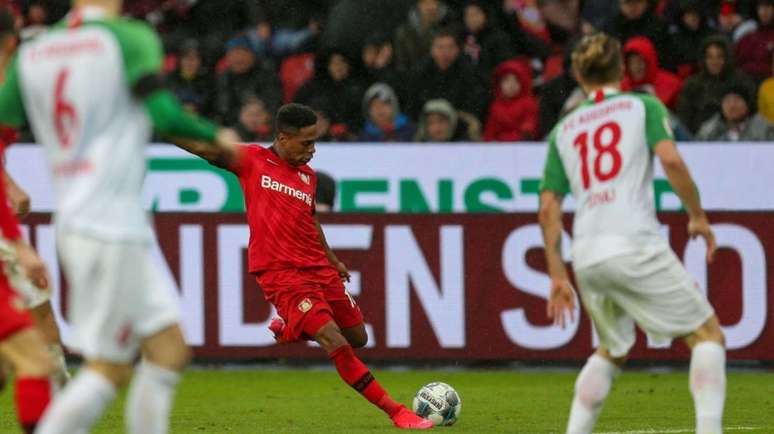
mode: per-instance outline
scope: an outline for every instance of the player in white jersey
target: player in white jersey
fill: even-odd
[[[56,194],[55,226],[58,254],[70,288],[68,316],[73,330],[74,350],[82,354],[87,362],[46,413],[36,432],[40,434],[69,434],[87,432],[115,396],[118,389],[130,380],[135,359],[141,350],[144,358],[134,375],[127,399],[127,431],[133,434],[166,434],[174,391],[190,355],[179,325],[179,315],[172,288],[167,287],[153,265],[151,251],[154,236],[141,194],[146,165],[144,150],[153,129],[168,137],[191,139],[181,145],[202,147],[224,159],[237,136],[185,111],[172,94],[163,88],[161,43],[153,30],[144,23],[119,18],[122,0],[73,0],[73,9],[61,24],[21,46],[6,73],[6,79],[0,90],[0,123],[16,127],[28,119],[37,140],[45,146]]]
[[[575,306],[575,298],[561,254],[561,203],[564,195],[571,193],[577,202],[573,227],[572,260],[583,304],[599,336],[600,346],[587,362],[577,379],[567,430],[568,434],[591,433],[605,399],[635,340],[635,323],[651,335],[665,338],[682,337],[691,349],[690,387],[695,403],[697,434],[720,434],[725,394],[725,361],[724,338],[713,309],[664,239],[659,236],[659,224],[656,218],[653,185],[653,155],[658,157],[674,190],[682,201],[690,217],[688,232],[692,238],[701,237],[707,242],[707,260],[711,261],[716,247],[711,227],[701,206],[697,189],[674,143],[666,109],[658,100],[648,95],[619,93],[623,60],[619,42],[603,33],[584,37],[572,54],[574,74],[589,97],[587,102],[561,120],[552,131],[541,190],[539,220],[543,231],[546,258],[551,281],[548,314],[562,327]]]

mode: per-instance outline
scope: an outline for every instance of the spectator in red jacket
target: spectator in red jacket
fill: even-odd
[[[633,37],[624,45],[625,71],[622,87],[623,91],[641,91],[653,94],[659,98],[667,107],[674,108],[683,83],[675,74],[660,68],[656,51],[652,42],[647,37]]]
[[[757,30],[744,36],[737,44],[736,49],[736,56],[739,67],[752,78],[759,82],[769,77],[771,70],[769,60],[774,49],[774,0],[758,0],[756,6],[758,26]]]
[[[517,141],[532,140],[537,137],[539,108],[537,98],[533,95],[531,73],[529,66],[525,61],[510,60],[502,63],[495,69],[495,99],[491,105],[483,136],[484,141]]]

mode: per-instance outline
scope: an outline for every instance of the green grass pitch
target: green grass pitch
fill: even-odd
[[[386,417],[341,382],[335,372],[328,370],[191,370],[186,374],[178,393],[172,420],[172,434],[333,433],[378,433],[397,432]],[[498,370],[488,371],[380,371],[374,372],[382,384],[397,399],[409,405],[414,393],[421,385],[433,381],[446,381],[457,389],[463,400],[461,418],[455,426],[435,428],[442,433],[563,433],[576,371],[547,372]],[[617,380],[597,426],[599,433],[645,434],[654,433],[690,433],[693,426],[693,410],[685,372],[653,373],[640,371],[626,373]],[[774,433],[774,373],[730,372],[728,378],[728,394],[725,421],[726,433]],[[98,425],[95,433],[123,433],[123,394]],[[6,390],[1,399],[0,433],[19,433],[14,420],[10,391]]]

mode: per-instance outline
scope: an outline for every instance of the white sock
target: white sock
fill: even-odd
[[[722,434],[722,418],[726,388],[725,361],[725,349],[720,344],[713,342],[701,342],[693,348],[690,367],[690,389],[694,400],[696,416],[696,434]]]
[[[137,369],[129,391],[126,408],[127,431],[131,434],[166,434],[169,429],[169,420],[175,389],[180,380],[180,374],[176,372],[151,363],[144,360]]]
[[[567,428],[567,434],[590,434],[592,431],[602,407],[611,387],[613,379],[618,375],[620,369],[610,361],[599,355],[595,354],[590,357],[578,376],[575,386],[575,392]]]
[[[46,412],[36,431],[36,434],[68,434],[84,432],[88,432],[97,419],[101,416],[105,408],[116,397],[116,389],[105,377],[84,367],[54,401]]]
[[[55,374],[52,377],[54,388],[54,392],[57,396],[65,386],[71,377],[67,367],[63,349],[61,345],[57,344],[51,344],[48,348],[49,353],[54,361],[56,366]]]

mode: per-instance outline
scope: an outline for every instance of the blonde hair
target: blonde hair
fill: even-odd
[[[597,33],[583,37],[572,52],[572,65],[581,80],[589,85],[601,85],[621,81],[623,69],[620,41],[604,33]]]

